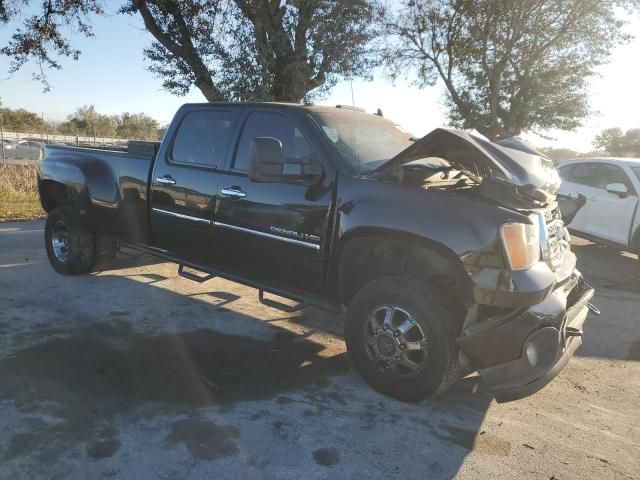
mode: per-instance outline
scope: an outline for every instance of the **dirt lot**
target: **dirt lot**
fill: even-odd
[[[596,302],[604,314],[588,319],[584,344],[566,370],[542,392],[526,400],[497,406],[483,391],[473,394],[474,377],[461,380],[450,393],[429,404],[402,404],[371,391],[350,368],[340,336],[342,318],[311,309],[291,316],[259,305],[255,291],[218,279],[198,285],[177,277],[175,265],[151,262],[148,258],[126,251],[119,256],[117,269],[92,276],[64,279],[49,268],[42,244],[42,222],[1,223],[0,229],[0,479],[76,479],[349,478],[358,479],[397,478],[486,478],[581,479],[640,478],[640,281],[640,262],[630,256],[578,240],[576,248],[587,276],[599,286]]]

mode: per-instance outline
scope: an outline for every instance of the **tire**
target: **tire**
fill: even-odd
[[[430,399],[442,393],[459,378],[461,367],[459,362],[456,338],[460,322],[444,308],[444,303],[439,301],[434,289],[407,276],[390,276],[375,280],[363,287],[353,298],[348,308],[345,329],[345,338],[348,352],[355,368],[368,384],[376,390],[391,397],[408,402],[416,402]]]
[[[74,210],[67,207],[57,207],[48,214],[45,226],[45,246],[48,258],[55,271],[63,275],[75,275],[90,272],[94,258],[94,239],[93,234],[82,227]]]

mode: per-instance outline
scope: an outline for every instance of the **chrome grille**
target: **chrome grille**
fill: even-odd
[[[553,271],[561,266],[564,252],[570,247],[565,237],[565,228],[560,211],[557,207],[555,210],[548,210],[544,211],[545,227],[545,231],[547,239],[547,248],[545,252],[545,259]]]

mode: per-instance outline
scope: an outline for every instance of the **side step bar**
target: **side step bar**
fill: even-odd
[[[292,313],[300,310],[308,306],[308,302],[295,299],[290,299],[299,302],[294,305],[287,305],[276,300],[268,299],[264,298],[265,290],[259,288],[259,299],[260,303],[266,306],[282,311],[286,313]],[[281,297],[284,298],[289,298],[287,297]]]
[[[178,272],[179,276],[184,278],[198,283],[202,283],[212,279],[217,276],[213,274],[207,274],[203,276],[196,275],[196,274],[185,270],[185,264],[179,264]],[[186,267],[194,270],[198,271],[192,267]],[[205,273],[207,272],[202,272]]]
[[[265,290],[259,287],[259,300],[261,304],[288,313],[293,313],[302,309],[308,306],[308,302],[275,294],[275,295],[298,302],[293,305],[288,305],[276,300],[265,298]],[[189,266],[179,263],[178,274],[185,279],[199,283],[203,283],[217,277],[213,274],[205,272],[205,275],[199,275],[184,269],[188,268],[195,271],[201,271]]]
[[[268,286],[263,283],[232,274],[224,270],[205,266],[190,262],[176,256],[164,250],[139,244],[133,241],[123,240],[122,244],[128,248],[168,261],[178,264],[179,266],[178,272],[183,278],[201,283],[216,277],[221,278],[263,291],[259,298],[263,304],[276,308],[275,304],[279,304],[288,309],[295,308],[294,312],[307,305],[316,307],[333,313],[340,314],[344,312],[343,306],[336,303],[330,303],[326,301],[318,296],[312,296],[294,295],[293,299],[286,291]],[[264,291],[285,298],[290,298],[295,301],[300,302],[295,306],[291,306],[282,304],[276,301],[264,298]],[[199,276],[184,270],[186,268],[207,274],[204,276]]]

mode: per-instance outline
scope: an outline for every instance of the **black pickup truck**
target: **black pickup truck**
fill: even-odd
[[[352,108],[263,103],[186,104],[178,111],[161,143],[130,143],[127,152],[48,146],[40,168],[39,190],[42,205],[48,213],[45,231],[45,247],[53,268],[61,274],[80,274],[106,268],[122,244],[179,264],[180,275],[199,281],[218,276],[258,288],[262,303],[289,311],[309,304],[341,312],[346,306],[345,339],[354,366],[372,387],[407,402],[427,399],[446,390],[464,371],[479,371],[481,380],[498,401],[516,400],[543,388],[565,366],[581,342],[582,328],[594,293],[579,273],[556,194],[560,181],[551,161],[515,138],[495,143],[465,132],[440,128],[417,140],[387,119]],[[293,306],[274,299],[273,294],[298,302]],[[565,211],[579,208],[565,201]]]

